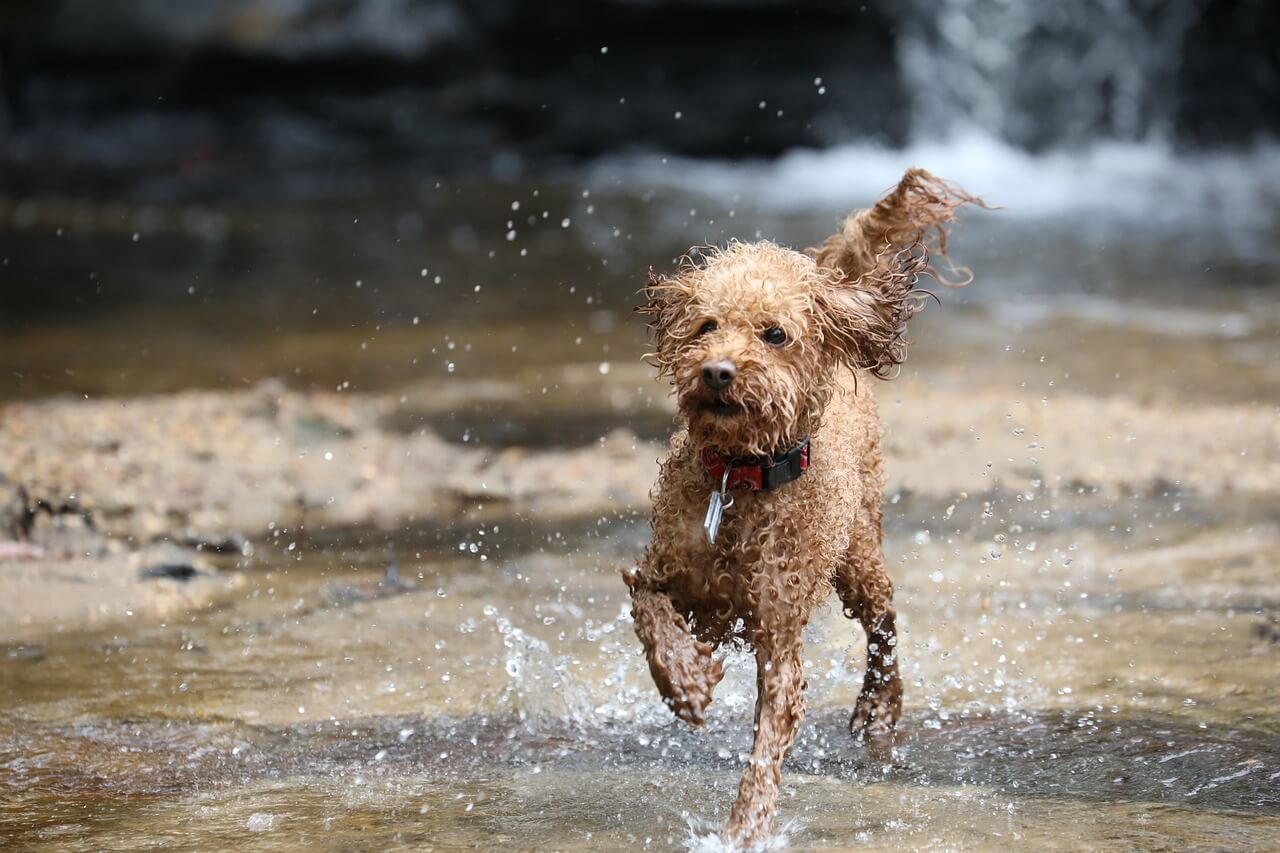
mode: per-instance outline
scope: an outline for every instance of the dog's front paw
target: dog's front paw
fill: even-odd
[[[651,662],[651,673],[666,703],[676,716],[690,725],[699,726],[705,722],[705,711],[711,702],[714,689],[724,676],[722,663],[712,656],[712,647],[705,643],[690,640],[670,649]]]
[[[902,703],[902,693],[901,682],[896,679],[883,682],[867,679],[857,701],[850,723],[851,734],[857,739],[879,737],[890,734],[894,729],[901,715]]]

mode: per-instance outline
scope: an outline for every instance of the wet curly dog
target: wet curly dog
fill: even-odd
[[[673,383],[684,427],[674,437],[653,495],[652,538],[637,568],[623,574],[631,592],[634,623],[656,685],[676,716],[699,726],[724,671],[712,648],[731,640],[745,641],[757,657],[757,695],[753,749],[723,839],[746,847],[769,836],[776,807],[781,766],[804,715],[802,633],[813,609],[836,590],[846,615],[859,621],[867,636],[867,672],[849,725],[854,735],[890,733],[901,714],[902,690],[896,651],[895,613],[881,546],[883,476],[879,420],[868,377],[890,377],[906,357],[905,327],[927,295],[914,287],[923,274],[951,285],[930,265],[930,249],[945,257],[946,226],[962,204],[982,202],[923,170],[911,169],[896,188],[871,208],[849,216],[840,232],[804,254],[769,242],[737,243],[683,261],[674,276],[654,276],[644,291],[657,366]]]

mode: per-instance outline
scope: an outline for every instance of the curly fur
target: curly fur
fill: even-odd
[[[931,265],[928,250],[930,240],[935,241],[938,254],[946,258],[946,224],[954,221],[956,209],[966,203],[986,207],[979,199],[919,168],[910,168],[896,188],[873,207],[848,217],[840,233],[831,236],[819,248],[807,250],[820,267],[836,271],[845,287],[817,294],[819,298],[835,297],[824,306],[829,312],[849,314],[837,327],[847,335],[841,344],[852,367],[889,379],[906,358],[905,326],[921,308],[928,293],[914,289],[921,275],[928,275],[947,287],[963,286],[971,280],[970,272],[947,265],[947,272],[960,276],[951,280]]]
[[[959,205],[981,201],[919,169],[911,169],[893,191],[870,209],[850,215],[840,232],[805,254],[764,241],[703,250],[701,264],[684,257],[673,276],[652,275],[640,313],[648,316],[655,347],[650,357],[672,383],[682,420],[653,492],[652,539],[635,571],[623,574],[632,596],[632,615],[657,688],[678,718],[699,726],[723,672],[713,647],[733,640],[747,643],[758,658],[755,742],[725,834],[732,843],[752,844],[769,834],[776,806],[781,765],[803,716],[802,632],[814,607],[836,591],[846,615],[859,621],[867,634],[868,656],[863,688],[849,725],[855,735],[888,733],[900,716],[902,691],[896,652],[895,612],[882,554],[880,424],[868,382],[858,382],[859,374],[888,377],[906,357],[905,324],[920,308],[919,276],[930,274],[947,285],[930,264],[930,243],[944,255],[946,231]],[[803,477],[772,492],[738,492],[714,546],[705,541],[700,523],[713,487],[698,455],[707,446],[728,457],[768,455],[791,447],[809,435],[814,464]],[[713,391],[702,378],[703,364],[728,360],[737,367],[730,386]],[[766,342],[763,332],[776,327],[787,335],[781,346]]]

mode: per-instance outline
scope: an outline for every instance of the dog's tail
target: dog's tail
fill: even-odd
[[[947,224],[956,220],[956,210],[966,204],[988,208],[982,200],[920,168],[910,168],[895,189],[870,208],[853,213],[846,219],[840,232],[831,236],[819,247],[809,250],[819,265],[837,272],[842,280],[852,282],[864,278],[891,280],[897,278],[905,263],[917,267],[914,272],[928,274],[945,286],[962,286],[972,280],[970,272],[946,262],[944,271],[939,271],[929,261],[930,251],[946,260]]]

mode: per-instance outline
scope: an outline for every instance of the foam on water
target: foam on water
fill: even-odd
[[[1023,217],[1056,217],[1080,213],[1102,214],[1105,218],[1164,225],[1186,225],[1211,218],[1211,230],[1267,228],[1275,223],[1280,209],[1280,146],[1270,143],[1235,152],[1179,152],[1166,142],[1099,142],[1077,149],[1031,153],[975,129],[942,139],[918,142],[898,150],[859,141],[822,150],[795,150],[772,162],[736,163],[692,160],[650,154],[608,159],[592,167],[593,182],[683,189],[725,199],[746,197],[779,211],[802,210],[818,206],[842,208],[863,204],[892,186],[908,166],[920,165]]]

